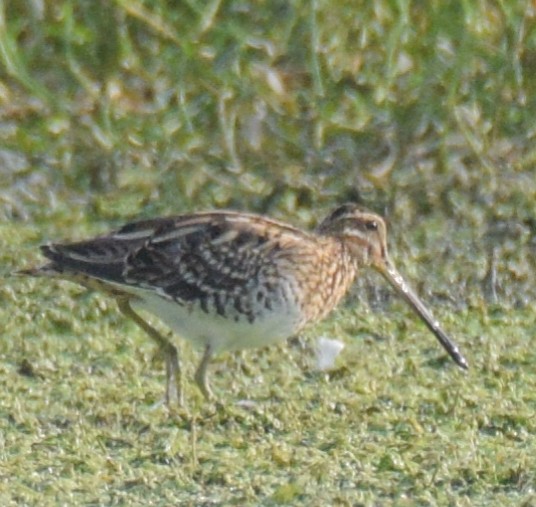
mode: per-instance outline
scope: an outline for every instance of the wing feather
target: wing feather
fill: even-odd
[[[268,289],[274,280],[282,279],[277,276],[277,263],[273,262],[276,256],[292,256],[309,251],[312,244],[310,235],[283,223],[255,215],[247,215],[231,212],[213,212],[141,221],[128,224],[108,235],[76,243],[47,245],[42,248],[44,255],[53,262],[46,267],[60,274],[79,274],[122,285],[127,292],[129,287],[150,289],[181,302],[202,301],[210,296],[217,306],[223,306],[223,293],[235,298],[246,294],[262,277]]]

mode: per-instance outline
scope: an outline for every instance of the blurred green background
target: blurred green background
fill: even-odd
[[[281,505],[536,505],[535,273],[536,255],[536,10],[533,2],[520,0],[430,1],[274,1],[0,0],[0,240],[3,280],[0,290],[0,377],[5,387],[0,398],[0,494],[2,505]],[[433,339],[376,277],[364,276],[337,316],[307,332],[311,338],[323,333],[345,340],[348,346],[333,375],[313,373],[298,345],[220,358],[216,387],[235,412],[213,415],[191,389],[197,419],[175,417],[164,409],[150,409],[163,390],[162,364],[147,339],[117,315],[112,302],[69,285],[9,277],[10,271],[39,261],[38,243],[100,233],[135,218],[217,208],[255,211],[311,228],[332,208],[345,201],[358,201],[388,218],[392,258],[463,348],[473,368],[465,377],[447,362],[435,360],[441,353]],[[233,407],[242,398],[262,400],[254,411]],[[186,361],[195,356],[186,346]]]

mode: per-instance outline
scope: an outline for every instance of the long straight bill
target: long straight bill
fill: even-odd
[[[463,369],[468,369],[468,363],[460,351],[458,347],[447,335],[442,329],[437,321],[416,294],[412,290],[389,260],[386,260],[384,265],[380,266],[376,266],[377,269],[414,310],[434,334],[444,348],[455,362]]]

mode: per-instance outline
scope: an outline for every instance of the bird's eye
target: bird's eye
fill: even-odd
[[[371,222],[366,222],[365,226],[368,231],[375,231],[378,229],[378,225],[376,221],[369,221]]]

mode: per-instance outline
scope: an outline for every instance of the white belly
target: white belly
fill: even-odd
[[[251,323],[244,315],[240,318],[224,317],[212,312],[204,312],[197,304],[191,307],[182,306],[171,300],[165,299],[156,294],[149,291],[137,290],[136,294],[141,298],[132,301],[133,306],[145,310],[158,317],[175,332],[180,336],[190,341],[197,347],[205,347],[209,344],[214,352],[266,346],[288,338],[298,330],[300,320],[297,308],[288,304],[279,304],[269,311],[260,312]]]

